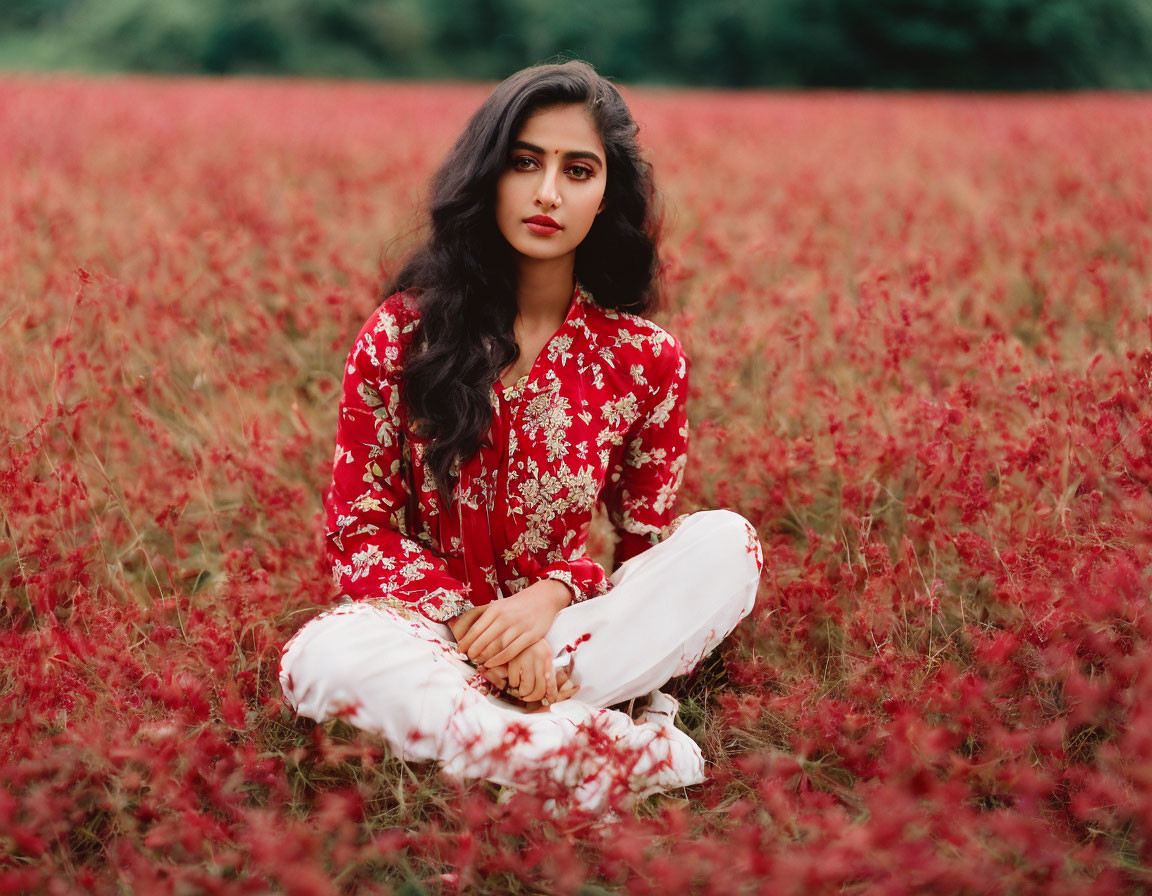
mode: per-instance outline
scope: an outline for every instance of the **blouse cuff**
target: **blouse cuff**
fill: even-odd
[[[573,560],[562,560],[549,564],[538,572],[536,579],[551,578],[562,582],[573,591],[573,603],[581,602],[607,593],[612,588],[602,568],[589,557],[580,557]]]
[[[429,620],[446,623],[467,611],[474,608],[474,604],[466,597],[458,592],[444,588],[439,588],[418,597],[401,596],[396,594],[386,594],[382,596],[362,598],[364,602],[388,607],[409,614],[415,610]],[[345,595],[345,600],[355,600],[349,595]]]
[[[444,588],[439,588],[413,601],[416,608],[429,619],[440,622],[446,622],[455,618],[467,611],[474,608],[474,604],[463,594]]]
[[[562,582],[569,588],[572,594],[572,603],[580,602],[586,598],[579,586],[574,582],[574,578],[571,571],[567,569],[554,569],[542,574],[541,579],[550,579]]]

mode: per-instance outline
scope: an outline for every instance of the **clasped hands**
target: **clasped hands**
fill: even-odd
[[[509,691],[526,703],[540,702],[545,706],[572,696],[578,688],[568,678],[567,670],[554,670],[551,647],[544,639],[556,616],[571,600],[571,591],[561,582],[545,578],[511,596],[469,610],[448,622],[460,650],[479,666],[486,679],[501,689]]]

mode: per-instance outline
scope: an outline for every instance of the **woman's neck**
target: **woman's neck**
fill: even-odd
[[[565,318],[574,292],[574,258],[570,256],[556,259],[523,259],[518,269],[517,298],[520,320],[529,326],[555,324]]]

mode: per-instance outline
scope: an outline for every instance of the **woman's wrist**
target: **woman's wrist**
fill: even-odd
[[[549,585],[553,596],[557,604],[557,612],[567,607],[573,603],[575,599],[575,594],[574,589],[562,580],[553,578],[546,578],[541,581]]]

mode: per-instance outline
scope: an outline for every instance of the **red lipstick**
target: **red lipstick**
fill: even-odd
[[[554,219],[543,215],[536,215],[524,220],[524,222],[533,233],[544,235],[549,235],[563,229]]]

